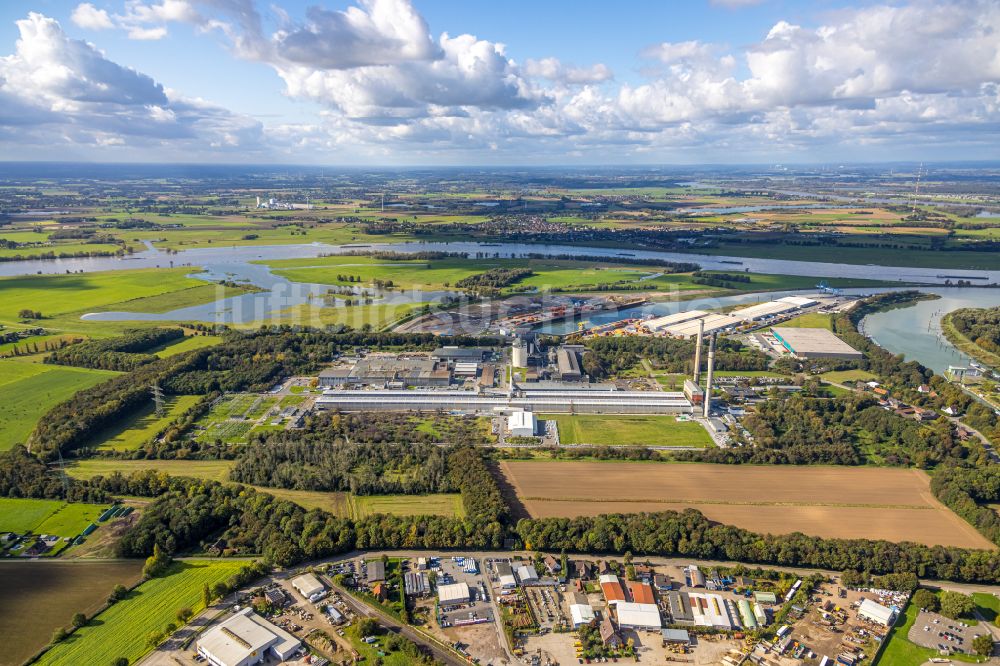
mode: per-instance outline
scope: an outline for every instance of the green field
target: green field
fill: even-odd
[[[26,308],[41,311],[44,316],[48,316],[83,311],[146,297],[154,296],[206,285],[203,281],[187,277],[191,272],[190,268],[144,269],[63,275],[41,275],[0,278],[0,291],[5,295],[0,304],[0,319],[16,320],[19,310]]]
[[[432,495],[399,495],[377,496],[350,496],[351,512],[354,518],[362,518],[369,515],[380,513],[398,515],[436,515],[452,517],[464,517],[464,510],[460,494],[434,494]]]
[[[37,421],[53,407],[79,391],[92,386],[118,374],[110,371],[97,370],[32,363],[22,359],[1,359],[0,365],[0,450],[8,449],[16,443],[24,443]]]
[[[644,416],[539,414],[537,418],[557,421],[561,445],[587,444],[597,445],[707,447],[712,445],[712,440],[705,428],[695,421],[677,421],[674,416]]]
[[[223,481],[228,480],[228,473],[234,462],[225,460],[161,460],[157,459],[125,460],[90,458],[69,464],[66,469],[70,476],[75,478],[88,479],[98,475],[107,476],[117,471],[127,474],[137,471],[149,469],[175,476],[186,476],[201,479]]]
[[[213,346],[220,343],[223,339],[219,336],[209,335],[197,335],[195,336],[188,336],[182,339],[167,345],[162,348],[155,351],[156,356],[161,357],[166,357],[193,350]]]
[[[69,503],[59,500],[22,499],[17,498],[0,498],[0,532],[9,531],[19,533],[30,532],[36,534],[50,534],[62,537],[74,537],[80,534],[90,523],[95,522],[108,505]]]
[[[865,370],[854,369],[856,370],[833,371],[825,373],[819,376],[825,380],[836,383],[842,383],[850,381],[869,381],[878,379],[877,375]]]
[[[201,396],[188,396],[172,396],[165,399],[165,411],[163,416],[156,416],[152,402],[146,408],[124,420],[113,429],[95,439],[98,448],[102,449],[123,450],[133,450],[141,447],[169,425],[174,419],[197,403]]]
[[[32,531],[49,517],[66,504],[66,502],[59,500],[27,499],[13,498],[0,498],[0,532],[10,532],[21,533]]]
[[[814,313],[810,313],[797,316],[778,325],[782,327],[801,328],[820,328],[832,330],[832,316],[828,314]]]
[[[131,592],[127,598],[100,614],[96,619],[44,654],[37,663],[47,665],[110,664],[119,657],[126,657],[132,664],[149,651],[145,639],[152,631],[162,631],[168,623],[175,622],[177,609],[188,607],[197,612],[202,609],[202,588],[206,583],[210,586],[233,575],[245,563],[237,561],[214,560],[210,561],[188,561],[175,563],[169,575],[147,581]]]

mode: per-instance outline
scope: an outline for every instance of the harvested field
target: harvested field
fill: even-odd
[[[696,508],[712,520],[763,533],[801,533],[830,538],[864,538],[989,549],[995,546],[968,524],[937,501],[930,492],[928,475],[918,470],[871,468],[764,466],[555,461],[518,461],[501,463],[501,471],[531,517],[561,517]]]

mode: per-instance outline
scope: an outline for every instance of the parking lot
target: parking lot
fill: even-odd
[[[924,647],[951,652],[973,653],[972,643],[975,636],[990,632],[983,626],[969,626],[965,623],[947,618],[937,613],[921,611],[909,632],[908,637],[911,642]]]

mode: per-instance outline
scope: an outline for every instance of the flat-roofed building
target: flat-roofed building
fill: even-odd
[[[661,637],[663,645],[689,645],[691,641],[690,636],[688,631],[679,629],[661,629]]]
[[[861,359],[863,355],[827,329],[819,328],[806,328],[772,327],[772,332],[774,336],[790,353],[799,358],[807,359],[816,358],[833,358],[853,360]]]
[[[691,593],[689,597],[695,625],[730,630],[736,628],[736,624],[732,618],[725,599],[719,595],[715,594]]]
[[[521,436],[530,437],[535,435],[537,431],[537,419],[533,413],[519,410],[512,413],[507,420],[507,428],[510,435],[516,437]]]
[[[537,583],[539,579],[537,572],[534,566],[530,564],[520,566],[517,570],[517,577],[522,585],[528,585]]]
[[[473,347],[444,346],[436,349],[431,353],[431,357],[442,361],[455,362],[482,362],[486,356],[492,352],[489,348]]]
[[[408,386],[449,386],[452,374],[445,363],[440,363],[428,358],[404,358],[380,356],[373,356],[359,360],[351,367],[340,367],[323,370],[319,375],[318,384],[323,387],[360,386],[366,385],[373,386],[397,385]]]
[[[293,657],[301,646],[301,641],[282,629],[270,623],[254,613],[252,608],[244,608],[233,615],[221,624],[206,631],[197,641],[197,651],[206,661],[214,666],[253,666],[272,656],[279,661],[286,661]]]
[[[658,631],[663,627],[658,608],[655,603],[645,603],[623,602],[615,605],[619,629],[628,629],[650,631]]]
[[[736,327],[743,322],[742,320],[727,314],[710,314],[698,320],[690,321],[668,327],[664,329],[665,333],[675,338],[686,339],[696,337],[699,331],[700,326],[700,322],[704,321],[704,334],[706,335]]]
[[[683,386],[683,395],[694,405],[701,405],[704,401],[704,390],[696,383],[690,379],[685,379]]]

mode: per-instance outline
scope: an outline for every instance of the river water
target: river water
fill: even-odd
[[[940,373],[950,365],[966,363],[967,359],[940,337],[940,315],[961,307],[988,307],[1000,305],[1000,289],[943,287],[944,280],[981,278],[975,283],[1000,282],[1000,271],[977,271],[841,264],[605,248],[515,243],[496,244],[467,242],[413,242],[372,245],[336,245],[314,244],[196,248],[172,254],[159,251],[150,243],[145,251],[123,258],[102,257],[10,262],[0,263],[0,276],[93,272],[140,268],[190,266],[194,276],[211,281],[226,279],[252,282],[266,291],[246,294],[165,313],[106,312],[83,315],[91,320],[204,321],[227,323],[250,323],[265,320],[269,315],[308,302],[331,289],[329,285],[290,282],[273,274],[267,266],[249,262],[290,258],[306,258],[370,248],[402,252],[435,251],[463,252],[493,257],[520,257],[530,253],[647,258],[697,263],[706,269],[806,276],[816,278],[863,278],[927,284],[920,289],[943,296],[940,300],[922,302],[910,307],[871,315],[864,320],[865,332],[891,351],[916,360]],[[710,309],[765,301],[799,292],[783,291],[681,301],[682,291],[673,302],[658,302],[623,311],[596,314],[587,321],[591,326],[629,317],[658,316],[691,309]],[[392,304],[434,301],[454,293],[439,291],[395,290],[377,293],[370,289],[379,303]],[[565,333],[576,329],[577,321],[557,322],[541,330],[554,333]],[[845,290],[850,296],[885,290]]]

